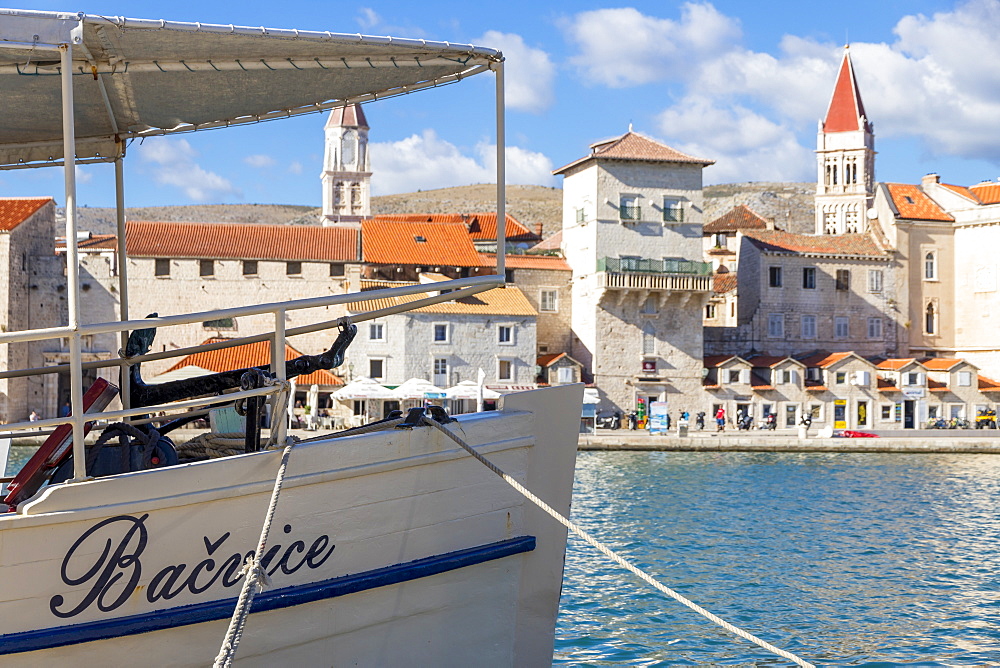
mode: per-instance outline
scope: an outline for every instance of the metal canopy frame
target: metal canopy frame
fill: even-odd
[[[0,129],[0,169],[60,166],[64,169],[68,295],[68,326],[0,334],[0,345],[68,336],[70,349],[71,417],[6,425],[13,430],[72,423],[75,482],[87,479],[84,435],[82,333],[120,331],[123,349],[130,328],[203,321],[238,312],[275,313],[271,370],[284,380],[285,311],[350,302],[348,297],[336,296],[138,321],[129,321],[125,237],[123,158],[128,139],[196,131],[291,117],[448,84],[488,70],[496,74],[497,274],[437,283],[433,295],[400,307],[351,317],[357,322],[503,286],[505,273],[505,138],[503,56],[495,49],[430,41],[315,32],[0,9],[0,84],[7,122]],[[81,325],[75,170],[76,163],[115,162],[120,310],[118,323]],[[110,419],[149,412],[153,408],[130,409],[126,373],[122,373],[123,411],[106,414]],[[333,321],[299,329],[313,331],[338,324]],[[278,425],[278,439],[284,439],[284,423]],[[126,372],[130,360],[116,362]],[[446,296],[438,290],[456,290]]]

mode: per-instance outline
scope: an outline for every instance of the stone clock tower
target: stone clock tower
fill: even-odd
[[[360,105],[353,104],[332,110],[325,126],[324,168],[321,176],[323,187],[323,209],[322,222],[324,226],[333,225],[359,227],[361,219],[370,216],[370,180],[371,174],[368,153],[368,124]]]

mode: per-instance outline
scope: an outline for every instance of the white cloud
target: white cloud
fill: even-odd
[[[190,200],[201,202],[225,196],[243,197],[242,192],[224,177],[206,170],[196,163],[197,153],[187,140],[174,138],[165,139],[153,138],[143,143],[139,150],[143,162],[154,165],[154,179],[157,183],[173,186],[181,189]]]
[[[706,179],[715,183],[742,181],[804,181],[813,179],[814,161],[813,154],[798,143],[793,130],[741,106],[723,107],[717,106],[707,97],[694,95],[661,113],[657,118],[660,134],[675,140],[666,142],[684,152],[703,158],[715,160],[717,164],[706,170]]]
[[[678,21],[645,15],[633,8],[603,9],[583,12],[574,16],[564,27],[569,39],[579,47],[580,53],[570,60],[587,78],[612,87],[621,87],[648,83],[661,80],[685,80],[693,64],[726,50],[740,39],[741,31],[738,20],[721,14],[710,4],[685,3]]]
[[[91,182],[93,178],[93,174],[91,171],[84,169],[82,166],[78,165],[75,168],[75,176],[77,184],[86,184]]]
[[[255,168],[263,168],[273,166],[276,161],[270,156],[263,154],[255,154],[247,156],[243,160],[245,164]]]
[[[301,162],[297,161],[294,161],[289,164],[288,169],[289,173],[298,175],[303,173],[304,168]]]
[[[554,90],[555,68],[548,53],[543,50],[529,47],[520,35],[511,33],[503,33],[492,30],[473,40],[473,43],[501,50],[505,56],[504,71],[505,100],[507,108],[535,113],[539,113],[551,107],[554,101]]]
[[[370,147],[373,169],[372,186],[375,194],[401,193],[452,186],[495,182],[495,167],[496,145],[482,142],[475,147],[472,155],[466,155],[456,146],[440,138],[434,130],[429,129],[420,134],[416,134],[396,142],[372,143]],[[517,147],[506,147],[507,183],[549,185],[555,182],[551,174],[552,162],[545,155]]]
[[[842,46],[787,34],[773,54],[750,51],[741,42],[739,20],[723,15],[709,3],[687,3],[677,19],[654,17],[630,8],[589,11],[576,14],[563,25],[568,40],[578,47],[571,60],[585,80],[616,88],[666,82],[690,103],[694,96],[713,120],[721,113],[731,125],[710,129],[708,119],[690,129],[695,135],[688,143],[715,151],[721,162],[713,171],[726,172],[725,161],[737,160],[748,165],[761,158],[761,170],[771,170],[779,157],[794,159],[785,171],[800,173],[801,161],[793,155],[808,150],[800,145],[793,152],[792,133],[807,138],[825,113],[840,62]],[[894,43],[852,43],[851,52],[864,103],[880,138],[916,137],[929,154],[985,159],[1000,164],[1000,134],[995,131],[1000,112],[1000,56],[1000,0],[969,0],[948,11],[902,17],[894,28]],[[782,131],[773,148],[704,143],[709,134],[743,136],[764,120]],[[674,105],[660,118],[684,119],[690,116]],[[671,130],[668,136],[689,141]],[[762,172],[758,178],[772,178]]]
[[[410,25],[395,25],[386,23],[380,15],[373,9],[369,7],[361,7],[356,20],[361,29],[369,34],[375,34],[390,35],[411,38],[426,38],[427,35],[424,30]]]

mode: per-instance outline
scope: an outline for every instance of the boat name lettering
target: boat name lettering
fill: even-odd
[[[67,603],[63,595],[55,595],[50,600],[50,612],[61,619],[73,617],[92,607],[104,612],[116,610],[138,590],[144,567],[142,559],[150,538],[145,522],[149,514],[138,517],[123,515],[102,520],[83,533],[70,548],[62,560],[60,575],[63,584],[73,587],[87,585],[90,589],[75,606]],[[186,562],[163,567],[150,578],[144,593],[146,600],[151,603],[174,598],[185,591],[199,595],[219,582],[226,588],[234,587],[242,579],[244,562],[255,553],[253,549],[245,553],[225,550],[215,558],[231,535],[229,531],[212,540],[207,536],[203,537],[206,558],[190,567]],[[264,554],[261,563],[269,576],[279,571],[289,576],[302,568],[317,569],[327,561],[336,547],[327,534],[318,536],[310,545],[299,539],[287,545],[273,544]],[[285,535],[293,532],[290,524],[283,527]]]

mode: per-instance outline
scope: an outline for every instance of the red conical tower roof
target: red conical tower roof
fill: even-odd
[[[864,130],[871,131],[855,77],[849,51],[845,48],[844,56],[832,97],[824,123],[823,131],[828,132],[839,132]],[[860,126],[864,117],[864,127]]]

